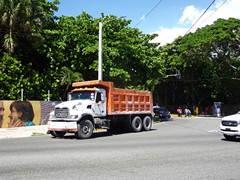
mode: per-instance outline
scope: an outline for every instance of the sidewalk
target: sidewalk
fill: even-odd
[[[21,127],[11,128],[0,128],[0,139],[16,138],[25,137],[30,137],[36,135],[45,135],[47,134],[47,130],[48,126],[46,125],[40,125],[36,126]]]

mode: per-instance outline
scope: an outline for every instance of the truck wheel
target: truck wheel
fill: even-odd
[[[137,132],[141,131],[142,127],[142,121],[140,117],[139,116],[135,116],[137,117],[134,117],[131,123],[132,130],[135,132]]]
[[[54,137],[56,137],[63,138],[66,133],[67,132],[61,131],[50,131],[50,134]]]
[[[228,140],[235,140],[236,138],[236,136],[232,136],[226,135],[224,133],[224,137]]]
[[[78,125],[78,130],[75,134],[78,139],[86,139],[91,137],[93,133],[93,128],[94,130],[92,122],[89,120],[85,120],[81,121]]]
[[[151,117],[147,116],[143,119],[143,130],[148,131],[151,129],[152,125],[152,121]]]

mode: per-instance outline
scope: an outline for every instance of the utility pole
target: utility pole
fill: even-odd
[[[101,22],[99,22],[99,50],[98,55],[99,59],[98,66],[98,80],[103,80],[102,75],[102,31],[103,23]]]
[[[112,21],[113,21],[117,19],[111,19],[105,22],[99,22],[99,44],[98,59],[98,80],[103,80],[103,75],[102,71],[103,71],[102,65],[103,61],[102,58],[103,60],[102,56],[103,52],[102,54],[102,38],[103,30],[102,32],[103,26],[104,24],[109,22]],[[121,16],[120,19],[123,18],[127,17],[125,16]]]
[[[24,89],[21,89],[21,101],[23,101],[23,93]]]

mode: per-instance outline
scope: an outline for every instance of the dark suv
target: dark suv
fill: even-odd
[[[154,120],[159,119],[170,118],[171,116],[170,112],[164,107],[157,106],[153,106],[154,118]]]

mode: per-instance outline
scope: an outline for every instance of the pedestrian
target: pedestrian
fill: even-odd
[[[205,115],[208,115],[209,114],[209,110],[207,106],[206,105],[205,111]]]
[[[190,117],[191,116],[191,112],[186,106],[185,111],[185,117]]]
[[[182,108],[179,106],[177,110],[178,116],[178,117],[182,117]]]

